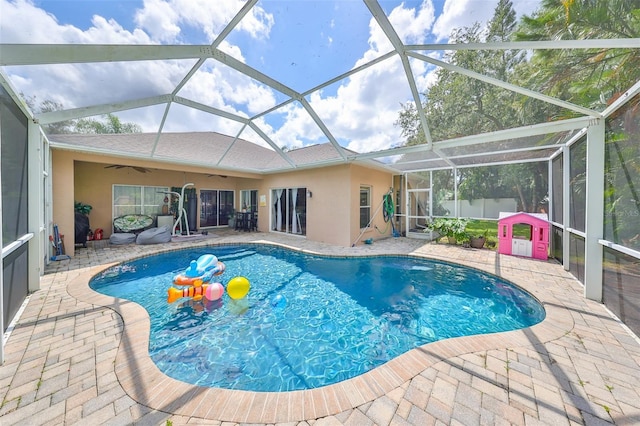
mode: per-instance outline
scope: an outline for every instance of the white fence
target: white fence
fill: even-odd
[[[470,201],[468,200],[458,200],[458,216],[461,217],[475,218],[498,219],[500,212],[517,212],[517,202],[512,198],[502,198],[500,199],[478,199]],[[449,211],[449,216],[455,216],[455,200],[441,202],[442,207]]]

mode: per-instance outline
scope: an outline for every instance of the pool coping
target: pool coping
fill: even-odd
[[[413,349],[359,376],[334,384],[314,389],[283,392],[257,392],[205,387],[188,384],[166,376],[155,365],[148,353],[150,321],[145,309],[134,302],[97,293],[89,288],[90,279],[104,270],[122,262],[111,263],[88,268],[71,280],[67,287],[68,294],[86,303],[111,308],[121,316],[123,323],[121,339],[115,361],[114,370],[123,390],[134,400],[153,409],[180,415],[211,420],[245,423],[275,423],[301,421],[334,415],[372,401],[397,389],[429,367],[449,358],[486,350],[531,346],[560,338],[570,332],[574,325],[573,320],[562,312],[564,308],[550,292],[540,291],[526,274],[497,274],[462,259],[450,260],[417,252],[397,254],[459,264],[501,277],[532,294],[545,308],[546,315],[543,321],[531,327],[513,331],[455,338],[429,343]],[[258,241],[252,243],[281,246],[300,252],[323,255],[329,254],[266,241]],[[210,243],[203,247],[213,247],[230,244]],[[162,250],[156,254],[175,250]],[[520,259],[524,261],[538,262],[534,260]]]

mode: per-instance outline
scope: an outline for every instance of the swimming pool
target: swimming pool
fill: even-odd
[[[90,286],[100,293],[133,301],[143,306],[149,314],[151,323],[149,353],[156,365],[167,375],[181,381],[203,386],[260,391],[287,391],[319,387],[360,375],[422,344],[452,337],[512,330],[530,326],[542,321],[545,315],[543,307],[527,293],[499,278],[471,269],[447,263],[403,256],[347,257],[331,257],[307,254],[274,246],[246,244],[176,251],[136,260],[107,269],[91,280]],[[234,276],[246,276],[252,287],[246,299],[234,300],[225,295],[217,302],[182,299],[174,304],[167,304],[167,290],[176,274],[184,272],[190,261],[206,253],[213,253],[227,266],[219,281],[225,284]]]

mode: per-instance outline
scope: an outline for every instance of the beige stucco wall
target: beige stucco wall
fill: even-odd
[[[74,255],[74,174],[73,157],[58,151],[52,151],[52,185],[53,193],[52,218],[53,224],[57,224],[59,229],[60,234],[64,235],[66,253],[70,255]],[[51,236],[53,234],[52,230],[48,229]]]
[[[193,183],[197,191],[215,189],[234,190],[239,204],[240,190],[258,190],[258,197],[265,195],[268,205],[258,207],[260,231],[269,232],[271,216],[271,190],[278,188],[306,187],[313,195],[307,198],[307,239],[343,246],[351,246],[360,234],[359,221],[359,191],[361,185],[372,186],[372,215],[379,206],[391,183],[391,173],[350,164],[265,175],[228,172],[214,172],[210,169],[193,168],[150,161],[144,161],[58,150],[53,150],[53,219],[65,236],[67,254],[74,255],[74,201],[92,205],[93,209],[89,217],[91,229],[103,228],[107,239],[112,231],[112,184],[145,185],[179,187],[188,182]],[[375,239],[390,235],[390,229],[384,221],[380,210],[371,227],[359,238],[359,244],[369,238]],[[129,167],[121,168],[104,168],[113,164],[143,167],[150,169],[148,173],[141,173]],[[379,231],[387,231],[384,235]]]
[[[74,255],[74,202],[78,201],[93,207],[89,216],[91,229],[103,228],[105,239],[110,236],[112,228],[112,184],[145,185],[179,187],[188,182],[194,183],[195,189],[222,189],[236,191],[236,201],[238,197],[239,181],[258,181],[262,178],[256,174],[236,173],[227,171],[218,173],[228,178],[213,174],[210,169],[187,167],[183,165],[174,165],[157,162],[125,159],[100,155],[93,155],[71,151],[53,150],[52,154],[53,196],[53,222],[58,224],[61,233],[65,235],[65,245],[67,254]],[[129,167],[123,168],[104,168],[114,164],[148,168],[148,173],[141,173]]]
[[[389,190],[392,186],[392,174],[359,166],[353,165],[351,175],[350,186],[353,196],[350,220],[351,218],[351,242],[355,241],[361,231],[359,224],[360,219],[359,212],[359,194],[361,186],[367,186],[371,187],[371,216],[373,220],[370,227],[365,231],[358,241],[361,242],[370,238],[374,240],[381,238],[390,236],[392,234],[391,225],[384,221],[383,206],[382,208],[383,197]]]
[[[271,201],[271,189],[286,187],[306,187],[313,195],[307,198],[307,239],[343,246],[351,246],[361,233],[359,222],[360,213],[359,196],[361,185],[372,187],[372,216],[382,201],[382,197],[389,189],[392,183],[390,173],[350,164],[304,170],[265,176],[263,182],[269,205]],[[391,228],[384,221],[381,209],[369,229],[365,231],[358,241],[360,243],[369,238],[376,239],[391,235]],[[270,209],[266,212],[271,215]]]
[[[278,188],[305,187],[312,193],[312,197],[307,197],[307,233],[306,238],[316,241],[345,246],[349,245],[349,216],[350,196],[348,183],[350,171],[348,164],[315,169],[310,169],[265,176],[264,183],[267,194],[267,200],[269,207],[272,203],[271,190]],[[271,221],[271,210],[268,206],[267,212]]]

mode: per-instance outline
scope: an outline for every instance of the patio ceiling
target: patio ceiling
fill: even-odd
[[[179,76],[150,76],[163,81],[163,89],[150,96],[132,97],[135,88],[123,87],[108,99],[94,99],[93,103],[62,110],[35,114],[34,118],[42,125],[68,120],[141,109],[155,110],[158,115],[157,125],[150,140],[147,134],[147,148],[133,154],[125,148],[102,147],[110,153],[127,157],[184,162],[184,157],[160,152],[157,148],[170,130],[171,112],[185,108],[200,116],[202,120],[222,120],[233,125],[237,132],[224,139],[228,145],[206,160],[188,159],[193,164],[224,169],[225,159],[240,144],[253,143],[273,152],[278,160],[267,162],[258,170],[233,163],[233,169],[240,171],[267,173],[291,169],[349,162],[375,162],[396,173],[487,164],[548,160],[565,143],[585,128],[591,120],[603,117],[606,111],[597,111],[502,81],[441,61],[441,53],[454,50],[511,50],[613,48],[640,48],[640,39],[623,39],[457,44],[431,44],[419,45],[404,43],[378,1],[363,0],[363,10],[375,21],[392,47],[388,52],[360,62],[355,66],[318,84],[309,83],[309,87],[296,88],[260,69],[258,65],[234,57],[234,51],[223,46],[259,1],[249,0],[233,17],[209,45],[0,44],[0,83],[17,93],[15,80],[24,70],[73,65],[120,64],[136,64],[152,62],[181,64],[186,71]],[[477,135],[467,135],[444,141],[432,141],[428,121],[422,112],[418,113],[421,124],[426,131],[427,144],[406,147],[400,137],[389,149],[361,149],[356,151],[345,141],[314,106],[314,98],[359,74],[397,64],[406,79],[410,99],[397,99],[398,105],[410,100],[419,106],[422,102],[418,79],[413,70],[416,61],[431,67],[443,68],[527,97],[564,108],[579,117],[565,120]],[[275,103],[259,111],[231,110],[217,106],[214,101],[196,98],[194,90],[186,90],[201,70],[220,67],[252,81],[257,89],[272,92]],[[296,105],[322,134],[330,153],[325,148],[316,160],[282,148],[283,144],[264,125],[266,117],[277,115],[285,118],[291,105]],[[73,144],[61,139],[51,145],[57,148],[96,152],[99,148],[76,140]],[[378,117],[365,116],[356,126],[366,126]],[[91,81],[90,68],[78,68],[84,78]],[[52,84],[51,93],[53,99],[63,97]],[[381,86],[378,90],[396,90]]]

